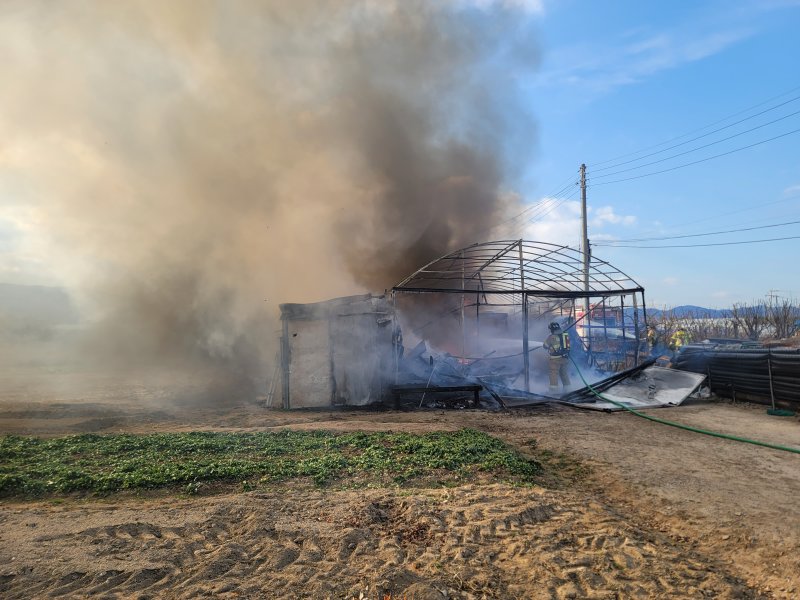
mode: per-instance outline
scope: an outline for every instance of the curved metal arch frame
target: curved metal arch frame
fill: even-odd
[[[619,297],[624,310],[624,297],[630,294],[633,298],[635,336],[638,340],[640,331],[636,293],[641,294],[644,327],[647,327],[646,306],[643,287],[606,261],[593,257],[589,261],[588,282],[584,275],[583,252],[567,246],[518,239],[477,243],[433,260],[392,288],[392,299],[398,293],[453,293],[462,295],[462,327],[463,331],[464,294],[481,296],[494,295],[508,296],[511,303],[522,306],[523,320],[523,346],[525,387],[529,390],[528,297],[572,300],[584,298],[588,304],[590,298],[601,298],[604,311],[608,297]],[[637,347],[635,362],[639,363],[639,352]]]
[[[608,262],[592,257],[589,272],[589,290],[585,289],[582,252],[571,247],[519,239],[479,243],[448,254],[432,261],[391,289],[397,292],[418,292],[501,294],[525,294],[532,296],[559,298],[574,298],[629,294],[643,291],[642,286]]]

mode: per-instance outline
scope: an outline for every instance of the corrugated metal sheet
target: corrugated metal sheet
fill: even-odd
[[[706,377],[705,375],[655,366],[649,366],[630,373],[625,377],[605,386],[600,381],[603,396],[634,409],[663,407],[680,405],[689,395],[697,389]],[[571,395],[572,403],[582,408],[604,411],[624,410],[615,404],[598,399],[585,387]]]

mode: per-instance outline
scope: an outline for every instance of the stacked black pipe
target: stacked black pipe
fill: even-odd
[[[794,410],[800,409],[800,350],[793,349],[739,348],[734,349],[712,345],[690,345],[682,350],[673,362],[674,368],[705,374],[710,378],[707,382],[715,394],[725,397],[742,399],[763,404],[771,404],[773,393],[776,405],[792,408]],[[772,385],[772,393],[770,389],[770,378]]]

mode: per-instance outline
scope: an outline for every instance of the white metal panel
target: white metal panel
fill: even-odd
[[[651,366],[611,386],[602,392],[603,396],[634,409],[662,407],[679,405],[698,388],[705,378],[706,375],[655,366]],[[594,402],[574,404],[582,408],[605,411],[624,410],[612,403],[598,399]]]
[[[331,405],[332,391],[331,366],[331,355],[328,320],[293,321],[288,324],[288,340],[290,351],[289,373],[290,408],[326,407]]]

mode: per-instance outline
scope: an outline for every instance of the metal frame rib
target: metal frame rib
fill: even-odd
[[[589,271],[589,290],[584,288],[582,251],[573,248],[542,242],[527,241],[519,239],[487,242],[470,246],[435,259],[392,288],[395,292],[422,293],[472,293],[487,294],[526,294],[533,297],[574,298],[630,294],[644,291],[642,286],[612,265],[593,256]],[[519,254],[511,251],[519,247]]]

